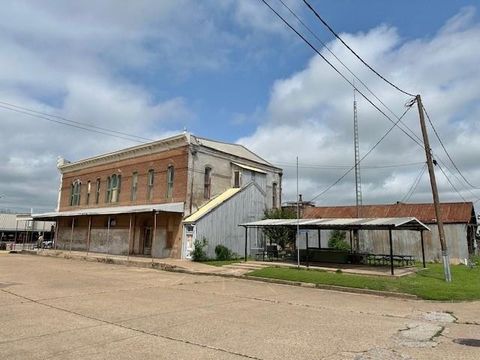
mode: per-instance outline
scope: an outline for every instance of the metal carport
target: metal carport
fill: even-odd
[[[426,267],[425,260],[424,240],[423,231],[431,231],[427,226],[414,217],[399,217],[397,218],[346,218],[312,219],[267,219],[253,222],[245,223],[238,225],[245,228],[245,261],[247,261],[248,233],[248,228],[283,227],[288,227],[309,230],[321,229],[330,230],[336,229],[341,230],[389,230],[389,235],[390,262],[391,274],[394,275],[393,254],[393,249],[392,230],[402,230],[419,231],[421,236],[422,257],[423,267]],[[307,258],[308,256],[308,245],[307,247]]]

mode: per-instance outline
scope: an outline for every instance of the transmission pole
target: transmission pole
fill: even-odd
[[[354,141],[355,163],[355,179],[356,201],[356,214],[357,218],[361,218],[362,194],[361,186],[360,163],[359,142],[358,125],[357,108],[356,95],[356,91],[354,88],[354,99],[353,103],[354,121]]]
[[[429,142],[428,135],[425,123],[424,112],[420,95],[416,95],[416,100],[418,108],[421,127],[425,151],[431,186],[434,206],[436,219],[437,219],[438,231],[442,254],[445,280],[448,282],[452,282],[451,276],[448,249],[446,243],[442,217],[441,212],[438,192],[434,170],[434,163]]]
[[[354,87],[353,94],[354,99],[353,103],[354,123],[354,138],[355,172],[355,182],[356,204],[356,217],[359,218],[361,217],[362,195],[361,185],[360,164],[359,142],[358,125],[357,103],[356,100],[356,90]],[[359,231],[354,229],[353,233],[353,237],[354,251],[359,251],[360,247]]]

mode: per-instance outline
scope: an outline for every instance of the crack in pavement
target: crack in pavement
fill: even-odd
[[[0,289],[0,291],[22,298],[36,304],[60,311],[61,311],[78,316],[95,321],[125,329],[143,334],[154,337],[161,338],[168,340],[182,343],[207,349],[221,352],[245,358],[257,360],[264,360],[255,356],[242,353],[209,345],[196,342],[184,339],[176,338],[171,336],[158,334],[149,332],[145,330],[120,324],[110,321],[94,317],[48,304],[43,303],[38,301],[15,293],[4,289]]]

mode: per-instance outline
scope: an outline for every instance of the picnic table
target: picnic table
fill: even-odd
[[[369,265],[388,265],[390,262],[390,255],[388,254],[368,254],[366,257],[367,261]],[[412,255],[393,255],[393,261],[402,266],[407,266],[416,264],[415,263],[415,257]]]

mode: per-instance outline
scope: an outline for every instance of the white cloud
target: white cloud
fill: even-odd
[[[480,149],[479,121],[480,107],[480,69],[478,65],[478,44],[480,40],[480,24],[473,22],[474,8],[465,8],[432,37],[403,41],[395,28],[382,25],[365,33],[341,34],[347,43],[390,80],[404,89],[422,94],[424,103],[448,149],[465,175],[475,184],[480,184],[480,173],[477,160]],[[295,170],[293,166],[297,154],[301,164],[318,164],[336,166],[340,164],[353,165],[353,92],[338,75],[318,56],[314,56],[304,69],[274,83],[265,119],[253,135],[238,141],[274,162],[285,164],[285,200],[293,200],[295,196]],[[364,162],[362,172],[364,203],[394,202],[401,199],[411,186],[422,165],[380,169],[368,168],[368,165],[380,165],[401,164],[424,161],[424,151],[396,128],[386,139]],[[404,104],[408,98],[383,83],[366,69],[336,40],[328,45],[398,116],[404,111]],[[357,94],[360,130],[361,154],[365,153],[392,125]],[[302,166],[300,170],[300,187],[305,199],[310,199],[339,178],[346,169],[324,169]],[[317,202],[323,204],[351,204],[355,202],[353,173],[349,175]],[[442,200],[461,200],[437,168],[437,175]],[[431,201],[426,173],[411,200],[420,201]],[[409,112],[404,121],[420,136],[417,108]],[[449,175],[465,197],[471,200],[480,195],[479,191],[468,192],[458,179]],[[436,154],[447,160],[434,138],[430,128],[430,137]],[[323,54],[334,62],[348,78],[353,78],[323,49]]]

